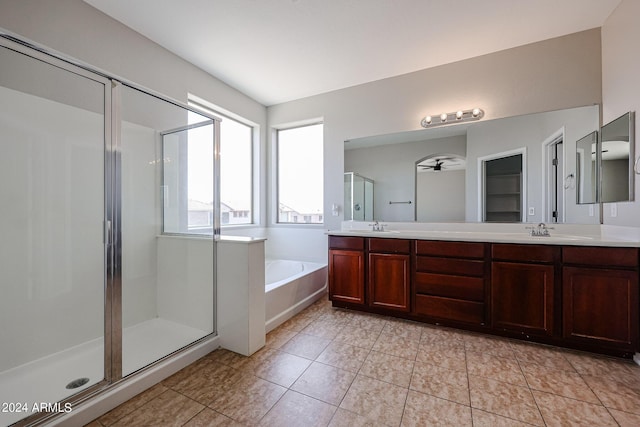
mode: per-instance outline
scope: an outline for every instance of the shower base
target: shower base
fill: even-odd
[[[0,373],[0,426],[5,426],[31,415],[34,404],[54,404],[101,381],[104,376],[104,342],[99,338]],[[123,376],[130,374],[210,333],[161,318],[155,318],[123,329]],[[65,388],[69,383],[82,378],[89,378],[88,383],[73,389]],[[22,411],[26,405],[27,413]],[[64,410],[64,407],[54,409]]]

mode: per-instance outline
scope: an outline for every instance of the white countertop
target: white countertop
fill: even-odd
[[[530,236],[526,227],[534,227],[539,224],[434,223],[385,223],[385,231],[372,231],[368,222],[355,222],[347,221],[342,224],[342,230],[329,230],[326,234],[336,236],[351,236],[406,239],[458,241],[504,243],[592,246],[627,247],[640,247],[640,229],[633,227],[625,227],[590,225],[556,224],[549,225],[550,236],[546,237]]]

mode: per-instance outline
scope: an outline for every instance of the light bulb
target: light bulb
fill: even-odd
[[[472,113],[473,117],[478,117],[480,115],[480,111],[482,111],[478,108],[474,108],[476,109],[473,109]]]
[[[442,113],[440,116],[440,118],[442,122],[446,122],[447,120],[448,115],[446,113]]]
[[[424,119],[427,124],[431,124],[432,122],[432,118],[429,114],[429,116],[426,116],[425,119]]]
[[[456,119],[460,120],[463,116],[463,111],[460,110],[456,112]]]

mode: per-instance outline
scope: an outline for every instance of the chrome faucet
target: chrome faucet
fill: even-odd
[[[550,230],[554,228],[550,227],[547,227],[546,223],[540,223],[535,227],[525,227],[525,228],[530,230],[529,233],[530,236],[539,237],[550,237],[549,229]]]
[[[368,225],[371,226],[372,226],[372,231],[380,231],[380,232],[384,231],[384,226],[385,228],[386,224],[380,224],[376,219],[375,223],[371,224]]]

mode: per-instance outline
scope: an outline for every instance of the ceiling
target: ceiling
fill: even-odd
[[[83,0],[88,3],[261,103],[267,106],[403,74],[601,26],[621,0],[297,0]]]

